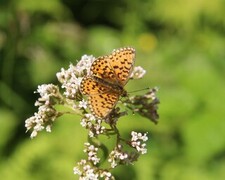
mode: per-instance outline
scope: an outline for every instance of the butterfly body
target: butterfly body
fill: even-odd
[[[92,112],[95,116],[99,118],[103,118],[107,116],[112,110],[115,106],[118,101],[120,96],[126,96],[127,92],[123,88],[129,79],[129,77],[133,67],[135,55],[135,49],[129,47],[125,48],[121,48],[117,50],[113,51],[113,53],[107,56],[102,56],[96,59],[92,64],[90,70],[90,74],[82,79],[80,86],[80,90],[82,94],[88,96],[88,104]]]
[[[127,94],[127,93],[121,85],[116,83],[113,83],[106,81],[105,80],[98,77],[93,76],[92,78],[96,81],[100,83],[105,86],[107,86],[108,90],[112,93],[114,93],[118,94],[122,96],[126,96]]]

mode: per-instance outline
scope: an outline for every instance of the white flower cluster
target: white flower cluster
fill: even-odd
[[[111,164],[111,168],[115,168],[118,164],[119,162],[128,160],[129,155],[125,152],[122,152],[122,147],[123,146],[119,145],[115,148],[113,149],[115,150],[112,150],[109,156],[108,162]]]
[[[35,102],[35,106],[38,106],[38,112],[24,122],[28,132],[28,130],[32,130],[31,137],[32,138],[36,137],[39,131],[45,130],[50,133],[52,125],[56,118],[65,113],[78,113],[83,115],[80,123],[82,127],[86,128],[88,130],[89,138],[96,137],[103,134],[108,136],[117,135],[117,145],[108,155],[109,169],[104,169],[100,168],[100,158],[97,156],[99,148],[89,143],[85,143],[85,147],[84,151],[87,155],[87,160],[82,159],[73,170],[74,174],[78,174],[80,176],[80,180],[96,180],[98,179],[113,180],[114,178],[109,170],[116,167],[119,164],[130,164],[138,159],[139,155],[147,153],[146,144],[142,142],[148,141],[147,133],[142,134],[132,131],[131,134],[131,140],[127,140],[120,138],[120,134],[115,126],[118,118],[125,114],[119,112],[119,108],[112,109],[110,116],[104,119],[97,118],[87,110],[88,106],[88,103],[85,99],[80,91],[80,85],[82,78],[90,74],[90,68],[95,59],[92,55],[90,56],[84,55],[79,62],[75,66],[71,64],[67,70],[63,68],[56,75],[59,81],[62,85],[61,86],[64,90],[63,95],[59,93],[59,88],[52,84],[46,84],[39,86],[36,93],[40,93],[40,98]],[[149,104],[147,100],[156,98],[155,93],[157,90],[156,88],[142,96],[137,96],[132,100],[130,104],[135,104],[137,102],[143,102],[141,108],[148,108],[150,114],[153,110],[147,106]],[[145,75],[146,71],[142,67],[138,66],[133,68],[133,71],[130,76],[131,79],[140,79]],[[53,107],[58,104],[64,105],[71,108],[69,111],[59,112]],[[124,151],[123,146],[124,144],[130,147],[131,151]],[[110,128],[106,128],[108,123]],[[105,123],[106,127],[101,124]],[[70,111],[72,108],[73,112]]]
[[[105,179],[106,180],[115,180],[115,179],[110,172],[106,171],[103,171],[100,173],[100,177]]]
[[[143,78],[144,74],[145,76],[146,70],[144,70],[141,66],[138,66],[134,67],[134,68],[130,76],[131,79],[138,79]]]
[[[35,115],[29,118],[25,121],[25,126],[27,130],[33,129],[33,130],[30,137],[33,138],[37,136],[38,132],[44,130],[42,129],[46,129],[47,132],[51,132],[51,126],[53,122],[57,117],[58,115],[57,111],[53,108],[53,105],[57,102],[55,101],[60,101],[60,98],[59,91],[58,87],[52,84],[44,84],[40,86],[39,85],[36,93],[39,93],[41,97],[35,102],[35,106],[39,106],[38,111],[38,112],[33,114]]]
[[[131,139],[131,143],[132,147],[136,148],[136,150],[142,154],[148,153],[147,152],[146,145],[145,143],[141,143],[146,141],[148,140],[147,133],[141,134],[143,133],[138,133],[134,131],[132,131],[131,134],[132,138]]]
[[[94,167],[93,166],[92,164],[96,165],[100,160],[100,158],[97,158],[97,154],[98,148],[97,148],[89,143],[85,143],[85,147],[84,152],[87,153],[88,157],[88,161],[83,159],[73,168],[74,174],[78,174],[80,176],[80,180],[97,180],[101,178],[103,178],[106,180],[113,180],[114,178],[111,173],[105,170]]]
[[[82,159],[79,163],[78,161],[78,166],[77,166],[73,168],[74,174],[77,174],[81,177],[78,179],[83,180],[98,180],[98,176],[99,176],[92,167],[86,160]]]
[[[88,105],[87,101],[83,99],[84,100],[79,101],[79,103],[78,107],[81,108],[87,109]]]
[[[80,61],[78,62],[76,66],[70,64],[69,68],[66,70],[63,68],[62,68],[60,73],[59,71],[56,75],[60,83],[62,83],[62,85],[61,87],[65,89],[64,95],[68,98],[71,99],[75,99],[76,97],[76,95],[79,90],[80,83],[84,75],[90,74],[89,73],[91,65],[95,59],[93,56],[83,55]]]
[[[100,119],[96,119],[96,117],[94,115],[87,113],[85,115],[84,113],[84,118],[81,119],[81,126],[89,130],[89,137],[93,137],[98,135],[104,133],[105,128],[106,127],[102,126],[102,120]]]
[[[99,164],[100,158],[97,157],[98,148],[93,145],[92,145],[89,143],[85,143],[85,147],[84,152],[88,154],[88,160],[94,164],[95,166],[98,162]]]

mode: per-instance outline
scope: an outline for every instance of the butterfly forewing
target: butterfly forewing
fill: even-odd
[[[135,49],[133,48],[129,48],[130,47],[126,48],[122,48],[114,51],[110,57],[111,60],[109,61],[110,65],[113,69],[116,77],[121,86],[124,86],[127,82],[132,71],[134,63],[135,57]]]
[[[102,79],[113,84],[117,83],[118,85],[118,81],[116,75],[109,62],[111,61],[110,56],[100,56],[102,57],[98,57],[93,63],[91,67],[91,71],[92,75]]]
[[[91,71],[93,75],[103,79],[106,81],[123,86],[126,84],[129,79],[130,74],[133,68],[134,61],[135,57],[135,49],[133,48],[128,47],[126,48],[121,48],[116,50],[111,54],[107,56],[102,56],[96,59],[93,63],[91,67]]]

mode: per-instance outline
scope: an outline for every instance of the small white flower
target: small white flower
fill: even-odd
[[[81,102],[80,100],[78,107],[81,108],[87,109],[87,105],[88,105],[87,101],[84,100],[84,98]]]
[[[45,127],[40,124],[36,124],[36,126],[34,126],[34,130],[37,131],[42,131],[44,128]]]
[[[130,76],[130,78],[134,79],[138,79],[143,78],[144,74],[145,76],[146,70],[144,70],[141,66],[137,66],[136,68],[135,66]]]
[[[37,131],[33,131],[30,136],[31,138],[32,139],[37,136]]]
[[[26,126],[27,131],[31,129],[33,126],[33,122],[35,122],[35,118],[36,120],[35,116],[33,116],[31,117],[27,119],[26,118],[25,124],[25,128]]]
[[[97,157],[98,148],[97,148],[93,145],[92,145],[89,143],[85,143],[85,147],[84,152],[87,153],[88,157],[89,162],[90,161],[95,165],[99,163],[100,162],[100,158]]]
[[[91,121],[95,121],[96,119],[94,115],[89,113],[87,113],[86,115],[85,113],[85,118],[89,119]]]
[[[87,125],[86,119],[84,118],[80,120],[82,121],[80,123],[82,127],[86,127]]]
[[[78,165],[84,165],[88,162],[84,159],[80,159],[82,160],[79,162],[78,161]]]
[[[82,173],[79,169],[78,167],[74,167],[73,170],[74,174],[76,174],[81,175]]]
[[[90,138],[93,138],[94,137],[94,133],[91,131],[90,130],[88,134]]]
[[[114,179],[111,173],[107,171],[103,171],[100,175],[101,178],[103,178],[104,176],[105,180],[107,180]]]
[[[86,70],[87,72],[85,73],[89,74],[90,68],[92,64],[95,59],[95,57],[86,55],[84,55],[80,58],[82,59],[77,63],[76,68],[78,69],[76,69],[78,74],[84,74],[82,73]]]
[[[82,127],[84,127],[88,129],[92,127],[92,121],[93,123],[96,119],[92,114],[86,113],[84,116],[84,118],[82,118],[80,123]]]
[[[147,133],[141,134],[143,133],[138,133],[134,131],[132,131],[131,134],[132,138],[131,139],[131,143],[132,147],[136,148],[136,150],[142,154],[148,153],[147,152],[146,145],[145,143],[141,144],[141,140],[142,141],[144,142],[148,140]]]
[[[51,132],[51,125],[47,125],[46,127],[46,131],[49,132]]]
[[[109,156],[108,162],[110,163],[111,167],[111,168],[115,168],[118,164],[120,161],[125,162],[128,160],[126,159],[130,156],[125,152],[122,152],[122,146],[120,145],[118,145],[116,149],[115,147],[114,150],[112,150]]]

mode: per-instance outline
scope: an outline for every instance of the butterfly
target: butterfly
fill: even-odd
[[[120,96],[126,96],[127,92],[124,89],[124,87],[128,81],[133,68],[134,63],[135,59],[135,49],[130,47],[124,47],[126,48],[121,48],[113,51],[110,55],[98,57],[92,64],[90,68],[90,74],[83,78],[80,85],[80,92],[84,95],[88,95],[88,105],[93,115],[98,118],[104,118],[108,116],[115,106],[118,101]]]

